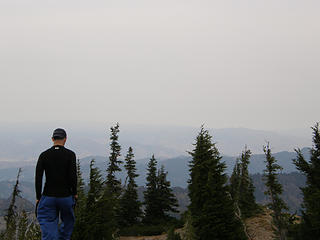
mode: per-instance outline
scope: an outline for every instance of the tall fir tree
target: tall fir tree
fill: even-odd
[[[108,166],[107,171],[107,175],[106,184],[109,192],[116,195],[116,197],[119,197],[122,189],[120,180],[116,178],[116,173],[121,171],[120,165],[123,163],[119,158],[121,155],[121,147],[118,141],[119,136],[119,125],[118,122],[115,126],[110,128],[111,132],[110,139],[110,153]]]
[[[162,215],[158,216],[158,217],[164,220],[169,218],[168,212],[169,213],[176,213],[178,212],[177,207],[178,207],[178,203],[177,199],[173,193],[173,190],[172,190],[170,181],[167,180],[167,174],[168,174],[165,170],[163,164],[160,169],[159,171],[158,169],[157,184],[157,192],[159,196],[158,208],[159,208],[161,212],[159,213]]]
[[[19,168],[16,180],[11,197],[11,199],[9,207],[7,211],[7,213],[4,218],[6,223],[6,227],[4,240],[11,240],[15,239],[17,234],[18,220],[18,215],[16,205],[16,198],[20,196],[19,181],[20,175],[22,170]]]
[[[148,164],[146,182],[147,180],[146,187],[146,191],[144,191],[144,198],[145,212],[144,216],[143,221],[146,224],[154,224],[159,223],[159,217],[161,213],[159,206],[159,195],[157,189],[158,180],[157,177],[157,162],[154,156],[153,154]]]
[[[233,172],[230,178],[230,193],[232,198],[234,202],[236,216],[241,222],[243,226],[244,231],[248,239],[251,239],[244,220],[252,216],[257,213],[259,208],[255,201],[254,192],[254,188],[252,179],[250,178],[248,170],[249,160],[251,156],[251,152],[246,146],[243,152],[242,151],[241,157],[237,159],[234,168]]]
[[[195,148],[190,154],[192,157],[190,164],[190,178],[188,187],[190,202],[189,208],[192,218],[192,222],[197,238],[204,240],[239,240],[246,239],[241,222],[236,218],[235,213],[234,205],[229,193],[229,189],[227,185],[227,177],[224,172],[226,168],[225,163],[221,162],[221,157],[219,152],[208,131],[202,127],[196,139]]]
[[[241,165],[238,158],[237,158],[232,174],[230,178],[230,193],[234,202],[238,204],[239,202],[239,197],[241,178]]]
[[[313,146],[310,152],[311,156],[309,161],[305,160],[305,159],[300,149],[295,149],[298,157],[293,161],[299,171],[301,171],[306,177],[306,187],[301,188],[303,195],[303,205],[302,218],[301,229],[299,235],[301,236],[300,239],[311,240],[316,239],[320,239],[320,140],[319,123],[316,123],[314,127],[312,127],[313,133]]]
[[[128,152],[125,158],[125,168],[127,172],[127,183],[125,191],[121,197],[120,204],[120,224],[125,227],[133,225],[138,223],[142,215],[141,207],[141,203],[138,199],[137,186],[135,180],[139,175],[135,172],[137,171],[136,167],[136,163],[134,159],[134,155],[132,147],[129,147]]]
[[[90,163],[90,167],[89,188],[88,195],[86,203],[85,213],[85,217],[86,227],[85,227],[83,239],[92,240],[96,240],[101,239],[100,227],[102,223],[99,218],[100,213],[101,209],[99,209],[99,202],[102,197],[103,193],[103,181],[101,173],[99,169],[95,165],[95,161],[93,158]]]
[[[82,176],[80,161],[78,158],[77,163],[77,193],[78,197],[76,206],[75,207],[75,223],[74,230],[72,236],[72,240],[78,240],[83,239],[86,227],[86,220],[85,216],[86,212],[85,213],[86,207],[86,196],[84,188],[85,186]]]
[[[230,195],[234,203],[235,213],[235,214],[238,219],[242,224],[244,231],[248,239],[250,239],[250,237],[247,230],[247,227],[244,221],[244,217],[242,214],[242,212],[239,205],[241,194],[240,196],[241,182],[241,165],[238,158],[236,161],[232,174],[230,178]]]
[[[102,196],[97,202],[97,209],[99,209],[99,211],[96,216],[97,230],[98,228],[100,234],[98,239],[96,240],[112,240],[117,239],[120,237],[118,236],[119,230],[119,214],[117,213],[118,209],[116,209],[118,201],[118,199],[115,199],[114,194],[110,194],[109,190],[105,188]]]
[[[265,164],[266,162],[266,169],[264,170],[264,174],[265,184],[267,189],[265,194],[269,196],[271,202],[268,204],[269,208],[273,211],[272,216],[274,228],[274,232],[277,238],[281,240],[287,239],[288,219],[288,215],[284,211],[288,210],[288,208],[284,201],[280,198],[283,191],[282,186],[279,182],[277,178],[279,170],[282,170],[282,166],[278,165],[276,159],[272,155],[270,147],[268,142],[267,146],[264,146],[264,151],[266,159]]]
[[[241,173],[239,191],[239,205],[241,212],[241,214],[243,218],[247,218],[252,216],[257,212],[258,206],[256,203],[254,193],[254,189],[253,182],[249,175],[248,166],[250,162],[251,152],[246,146],[245,148],[241,155],[240,160]]]
[[[109,229],[104,233],[106,236],[110,234],[110,230],[114,235],[117,227],[121,224],[121,218],[120,199],[122,192],[121,180],[116,177],[117,172],[121,171],[120,165],[124,162],[118,158],[121,156],[121,147],[118,141],[119,137],[119,122],[116,125],[110,128],[111,132],[110,137],[110,152],[108,166],[107,171],[107,175],[105,183],[105,187],[103,196],[100,201],[102,213],[103,212],[111,218],[105,223],[105,229]]]

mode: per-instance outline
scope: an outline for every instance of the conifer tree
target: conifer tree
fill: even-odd
[[[178,211],[176,208],[178,207],[178,203],[177,199],[173,193],[171,186],[170,181],[167,180],[167,174],[168,174],[165,170],[163,164],[158,172],[157,181],[157,192],[159,196],[159,198],[158,207],[161,212],[159,218],[164,219],[164,220],[169,218],[168,212],[170,212],[177,213]]]
[[[82,177],[81,167],[80,165],[80,161],[78,158],[77,163],[77,193],[78,197],[76,206],[75,211],[75,223],[74,230],[72,236],[72,240],[78,240],[83,239],[83,234],[85,233],[86,223],[85,213],[86,205],[86,195],[84,189],[84,185],[85,187],[84,181]]]
[[[187,211],[185,215],[185,219],[182,234],[182,239],[185,240],[198,240],[197,236],[195,234],[195,230],[192,223],[192,218],[190,212],[191,211]]]
[[[319,123],[316,123],[314,127],[312,127],[313,133],[313,146],[311,150],[310,149],[311,156],[309,161],[305,160],[305,159],[300,149],[295,149],[297,157],[294,161],[294,163],[299,171],[301,171],[305,175],[307,179],[306,183],[306,187],[302,188],[303,196],[303,205],[301,230],[300,235],[302,236],[301,239],[311,240],[316,239],[320,239],[320,174],[320,140]]]
[[[146,191],[144,191],[144,195],[145,215],[143,221],[144,223],[148,224],[152,224],[159,223],[159,216],[161,216],[161,211],[159,207],[159,195],[157,189],[158,180],[157,177],[157,162],[153,154],[148,164],[146,181],[147,179],[146,187]]]
[[[118,239],[119,226],[118,225],[119,219],[118,221],[119,216],[116,211],[119,209],[116,209],[118,200],[114,198],[114,194],[110,194],[110,193],[105,187],[101,198],[97,201],[97,206],[98,212],[96,215],[96,219],[97,229],[99,233],[99,238],[96,239],[99,240],[111,240]]]
[[[241,157],[237,159],[232,175],[230,179],[230,192],[233,199],[236,205],[236,209],[239,206],[241,218],[246,218],[250,217],[257,212],[258,206],[255,201],[254,192],[254,188],[252,179],[250,178],[248,170],[249,160],[251,156],[251,152],[246,146],[243,152],[242,151]]]
[[[139,176],[136,172],[137,171],[136,167],[136,163],[134,159],[133,149],[129,146],[128,152],[125,159],[126,165],[125,163],[125,168],[127,172],[127,179],[128,183],[125,190],[123,195],[122,195],[120,203],[121,215],[120,220],[121,218],[121,225],[124,226],[129,226],[138,223],[140,217],[142,216],[141,205],[140,201],[138,200],[137,185],[135,181],[135,178]]]
[[[169,217],[168,212],[178,212],[176,208],[178,205],[176,197],[174,195],[170,186],[170,181],[167,180],[167,173],[162,165],[159,171],[157,169],[157,162],[153,154],[148,164],[147,175],[146,191],[144,193],[145,203],[145,214],[143,222],[149,224],[157,224],[166,221]]]
[[[110,139],[110,152],[106,178],[104,192],[100,202],[103,214],[107,214],[111,219],[108,220],[108,222],[105,222],[105,228],[109,228],[105,233],[106,236],[110,234],[109,230],[110,231],[117,231],[115,228],[119,225],[121,221],[120,199],[122,191],[121,181],[116,177],[116,173],[121,171],[120,165],[123,163],[119,158],[121,155],[121,147],[118,141],[119,135],[119,122],[115,126],[110,128],[111,132]]]
[[[116,195],[116,197],[119,197],[122,189],[120,180],[116,178],[115,174],[121,171],[120,165],[122,164],[122,161],[118,159],[121,155],[120,150],[121,152],[121,147],[118,142],[119,134],[119,126],[118,122],[115,126],[110,128],[111,129],[111,133],[110,140],[111,141],[110,146],[110,153],[108,166],[107,171],[107,177],[106,184],[108,189],[111,193]]]
[[[100,170],[94,166],[96,160],[92,159],[90,163],[90,167],[89,188],[88,195],[86,203],[85,215],[86,229],[85,227],[84,239],[92,240],[96,240],[101,239],[101,234],[100,229],[101,223],[99,217],[101,209],[98,208],[99,204],[98,205],[99,201],[102,197],[103,191],[103,182]]]
[[[255,201],[254,190],[253,182],[249,175],[248,166],[250,162],[251,152],[246,146],[243,152],[242,152],[240,160],[241,174],[240,180],[239,195],[239,205],[241,212],[243,218],[247,218],[252,216],[257,210],[258,206]]]
[[[236,218],[235,214],[234,205],[229,193],[229,189],[227,185],[227,177],[224,172],[226,168],[225,163],[221,162],[221,156],[215,144],[211,141],[212,137],[208,134],[210,133],[202,127],[196,139],[195,148],[190,154],[192,157],[190,164],[190,177],[188,189],[189,191],[190,202],[189,209],[191,214],[193,226],[197,237],[202,240],[239,240],[246,239],[241,222]]]
[[[21,168],[19,168],[16,180],[11,197],[11,201],[6,215],[4,218],[6,223],[5,238],[3,239],[7,240],[11,240],[15,238],[17,233],[17,225],[18,225],[17,221],[17,217],[18,215],[16,211],[16,205],[15,205],[17,196],[20,196],[19,184],[19,180],[21,172]]]
[[[23,209],[21,213],[19,216],[18,227],[18,232],[17,239],[20,240],[26,240],[28,239],[26,235],[27,235],[28,225],[28,220],[27,213]]]
[[[238,204],[239,202],[240,182],[241,184],[241,166],[239,162],[239,159],[237,159],[235,164],[234,167],[232,174],[230,178],[230,193],[234,202]]]
[[[288,219],[288,215],[284,211],[289,209],[285,203],[281,198],[282,190],[283,192],[282,186],[277,179],[278,171],[283,169],[278,165],[276,159],[272,155],[271,150],[268,142],[267,146],[264,146],[264,150],[266,158],[266,168],[264,171],[265,184],[267,188],[265,194],[269,196],[271,202],[268,205],[273,212],[272,214],[274,227],[275,227],[274,231],[277,238],[283,240],[287,239]]]

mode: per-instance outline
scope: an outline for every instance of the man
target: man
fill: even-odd
[[[36,192],[37,216],[40,226],[42,234],[42,240],[70,240],[73,229],[75,219],[73,209],[73,207],[77,198],[77,185],[76,162],[76,156],[74,152],[64,147],[67,137],[66,130],[59,128],[54,131],[52,136],[53,146],[47,150],[40,154],[36,167],[35,182]],[[46,181],[42,192],[42,186],[43,172],[45,172],[45,177]],[[61,223],[59,228],[59,216],[60,214]]]

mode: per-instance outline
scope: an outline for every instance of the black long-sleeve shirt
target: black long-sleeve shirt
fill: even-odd
[[[42,194],[47,196],[58,197],[66,197],[77,194],[77,184],[76,161],[76,156],[74,152],[64,147],[64,146],[57,145],[52,147],[40,154],[37,164],[36,169],[35,179],[36,195],[37,200],[39,200]],[[45,172],[46,181],[44,188],[43,193],[41,193],[42,187],[43,172]]]

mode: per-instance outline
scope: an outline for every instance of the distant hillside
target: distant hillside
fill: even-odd
[[[305,186],[306,180],[305,176],[297,172],[286,174],[279,174],[279,181],[283,187],[283,192],[282,197],[289,207],[291,213],[295,213],[297,211],[298,215],[300,213],[303,196],[300,188]],[[255,196],[258,203],[264,204],[268,202],[268,198],[263,194],[266,190],[263,179],[263,176],[260,174],[253,174],[252,177],[255,188]]]
[[[188,165],[191,159],[191,156],[182,156],[168,159],[158,159],[158,165],[164,165],[166,170],[168,173],[168,178],[174,186],[185,188],[187,186],[187,182],[189,178],[189,167]],[[103,175],[105,175],[108,161],[107,157],[97,156],[91,156],[80,159],[81,167],[85,181],[88,181],[89,177],[89,163],[91,159],[95,158],[97,167],[99,167]],[[274,157],[278,160],[279,165],[283,166],[283,173],[288,173],[296,171],[295,165],[292,163],[292,159],[296,158],[296,152],[280,152],[278,153],[274,153]],[[265,168],[265,158],[264,154],[256,154],[252,156],[249,168],[250,174],[262,173]],[[144,185],[145,183],[147,164],[148,158],[137,160],[137,171],[139,175],[137,179],[138,185]],[[18,169],[16,168],[8,168],[0,169],[0,181],[14,181],[16,177]],[[30,165],[22,168],[21,180],[25,182],[33,182],[34,180],[35,165]],[[227,168],[226,172],[229,176],[231,174],[237,157],[224,156],[222,160],[226,162]],[[306,158],[309,159],[309,148],[303,148],[302,151]],[[118,176],[124,180],[127,172],[123,171]]]
[[[34,183],[32,182],[27,182],[23,181],[19,183],[19,188],[21,191],[21,196],[26,199],[27,199],[32,202],[36,201],[35,200],[35,196]],[[13,188],[15,183],[14,181],[1,181],[0,184],[0,199],[7,199],[12,193]]]
[[[293,213],[298,212],[296,213],[300,214],[302,200],[303,198],[300,188],[301,187],[305,186],[306,179],[302,174],[295,172],[296,173],[282,174],[279,175],[279,181],[282,185],[284,191],[282,197],[289,207],[290,212]],[[253,180],[255,188],[255,193],[256,201],[260,204],[266,204],[269,200],[264,194],[265,190],[265,186],[263,180],[262,174],[255,174],[251,176]],[[179,210],[182,212],[186,210],[189,203],[188,192],[186,188],[174,187],[173,191],[178,200],[179,204]],[[143,201],[143,194],[142,194],[145,189],[144,187],[139,187],[139,199]]]
[[[191,156],[182,156],[178,157],[168,159],[159,160],[158,165],[164,165],[166,170],[168,173],[168,178],[171,182],[172,186],[186,188],[189,177],[189,163],[191,160]],[[273,153],[274,157],[278,160],[278,164],[283,167],[283,173],[289,173],[297,171],[295,166],[291,160],[297,157],[295,152],[280,152],[278,153]],[[81,159],[82,170],[84,179],[88,180],[89,176],[89,162],[93,157],[96,161],[96,165],[101,169],[103,174],[105,174],[105,170],[107,167],[107,158],[99,156],[95,156],[91,157],[88,157]],[[257,154],[252,156],[251,161],[249,166],[249,170],[250,174],[262,173],[265,168],[265,158],[264,154]],[[138,185],[144,185],[145,183],[147,164],[148,158],[140,161],[138,159],[137,167],[139,176],[137,180]],[[231,175],[234,165],[236,161],[237,157],[224,156],[222,160],[226,162],[227,167],[226,171],[228,175]],[[303,148],[302,151],[305,157],[309,160],[309,148]],[[125,171],[122,171],[118,176],[125,180]]]
[[[24,210],[27,212],[33,212],[34,210],[34,206],[31,202],[26,199],[19,197],[16,200],[17,211],[19,212],[23,210]],[[11,198],[6,198],[8,199],[0,199],[0,216],[3,216],[7,214],[7,210],[9,207],[11,200]]]

